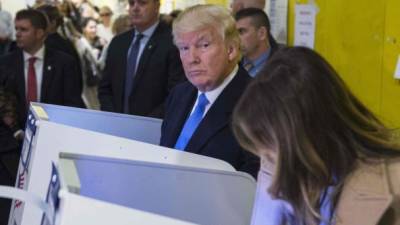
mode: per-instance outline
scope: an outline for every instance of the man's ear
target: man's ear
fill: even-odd
[[[47,34],[47,31],[43,29],[36,29],[36,34],[37,38],[45,38]]]
[[[268,32],[266,28],[267,27],[261,26],[262,27],[258,28],[257,33],[258,39],[261,40],[267,40],[268,38]]]
[[[239,49],[232,41],[228,46],[228,57],[229,61],[235,60],[237,57],[239,53]]]

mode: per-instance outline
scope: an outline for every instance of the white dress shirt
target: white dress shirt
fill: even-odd
[[[239,68],[237,64],[231,73],[230,73],[218,87],[210,91],[204,93],[207,98],[207,99],[209,102],[210,103],[206,106],[205,111],[203,115],[203,118],[211,107],[218,97],[229,83],[231,82],[236,75]],[[198,91],[196,101],[191,111],[191,115],[192,114],[198,103],[198,99],[199,95],[203,92]]]

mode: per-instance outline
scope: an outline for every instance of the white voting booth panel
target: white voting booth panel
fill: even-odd
[[[195,225],[197,224],[182,221],[167,217],[166,217],[151,213],[133,209],[93,199],[66,192],[61,193],[62,202],[59,216],[57,219],[56,225],[130,225]]]
[[[164,216],[203,225],[245,225],[250,224],[252,209],[256,186],[254,179],[246,173],[167,164],[130,160],[62,153],[59,162],[59,168],[62,186],[67,187],[68,191],[75,192],[81,196]],[[79,209],[80,205],[74,206]]]
[[[42,221],[41,225],[105,225],[113,224],[124,225],[157,225],[161,224],[166,225],[196,225],[196,224],[143,211],[117,205],[78,195],[73,193],[69,193],[66,189],[57,190],[57,196],[58,204],[56,209],[55,205],[44,201],[35,195],[14,187],[4,186],[0,185],[0,197],[4,198],[17,199],[24,202],[43,211]]]
[[[53,106],[46,105],[47,109],[39,104],[31,105],[26,131],[17,178],[16,186],[38,196],[44,200],[45,199],[48,185],[48,179],[51,173],[51,162],[57,163],[60,152],[87,154],[120,159],[129,159],[147,162],[155,162],[159,163],[222,170],[235,171],[228,163],[215,159],[174,150],[150,144],[98,132],[91,130],[73,127],[74,124],[65,125],[59,121],[54,123],[52,117],[65,116],[62,112],[63,108],[57,108],[60,112],[54,115],[45,113]],[[40,224],[41,215],[41,211],[22,202],[18,201],[13,201],[9,221],[9,225],[35,225]],[[78,109],[85,114],[85,119],[90,118],[90,113],[95,113],[100,121],[93,120],[91,126],[106,126],[112,123],[106,120],[113,120],[113,116],[104,115],[100,117],[101,112]],[[135,129],[139,131],[143,130],[142,126],[146,126],[144,121],[149,121],[154,124],[154,120],[149,120],[145,117],[143,121],[138,117],[124,116],[126,124],[131,124],[130,130]],[[152,132],[146,131],[151,135],[158,132],[161,121],[158,126],[152,126],[155,130]],[[142,141],[144,137],[139,135],[136,137],[129,137]],[[68,110],[72,108],[63,107]],[[73,115],[77,118],[80,116]]]
[[[44,119],[56,123],[98,132],[140,141],[153,144],[158,144],[161,136],[161,126],[162,120],[154,118],[145,117],[114,113],[92,110],[70,107],[54,105],[38,103],[32,103],[32,107],[31,107],[33,115],[36,119]]]

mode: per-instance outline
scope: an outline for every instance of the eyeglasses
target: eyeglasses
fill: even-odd
[[[108,17],[112,15],[111,13],[103,13],[105,14],[100,14],[101,17]]]

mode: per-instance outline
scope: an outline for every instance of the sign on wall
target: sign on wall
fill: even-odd
[[[288,13],[288,0],[268,0],[270,1],[266,1],[266,6],[265,10],[270,20],[271,28],[271,32],[272,36],[277,40],[277,42],[284,44],[287,44],[287,27],[288,21],[287,23]]]
[[[295,27],[294,46],[303,46],[308,47],[312,49],[314,48],[315,36],[316,18],[316,14],[317,10],[315,4],[296,4],[295,13]]]

